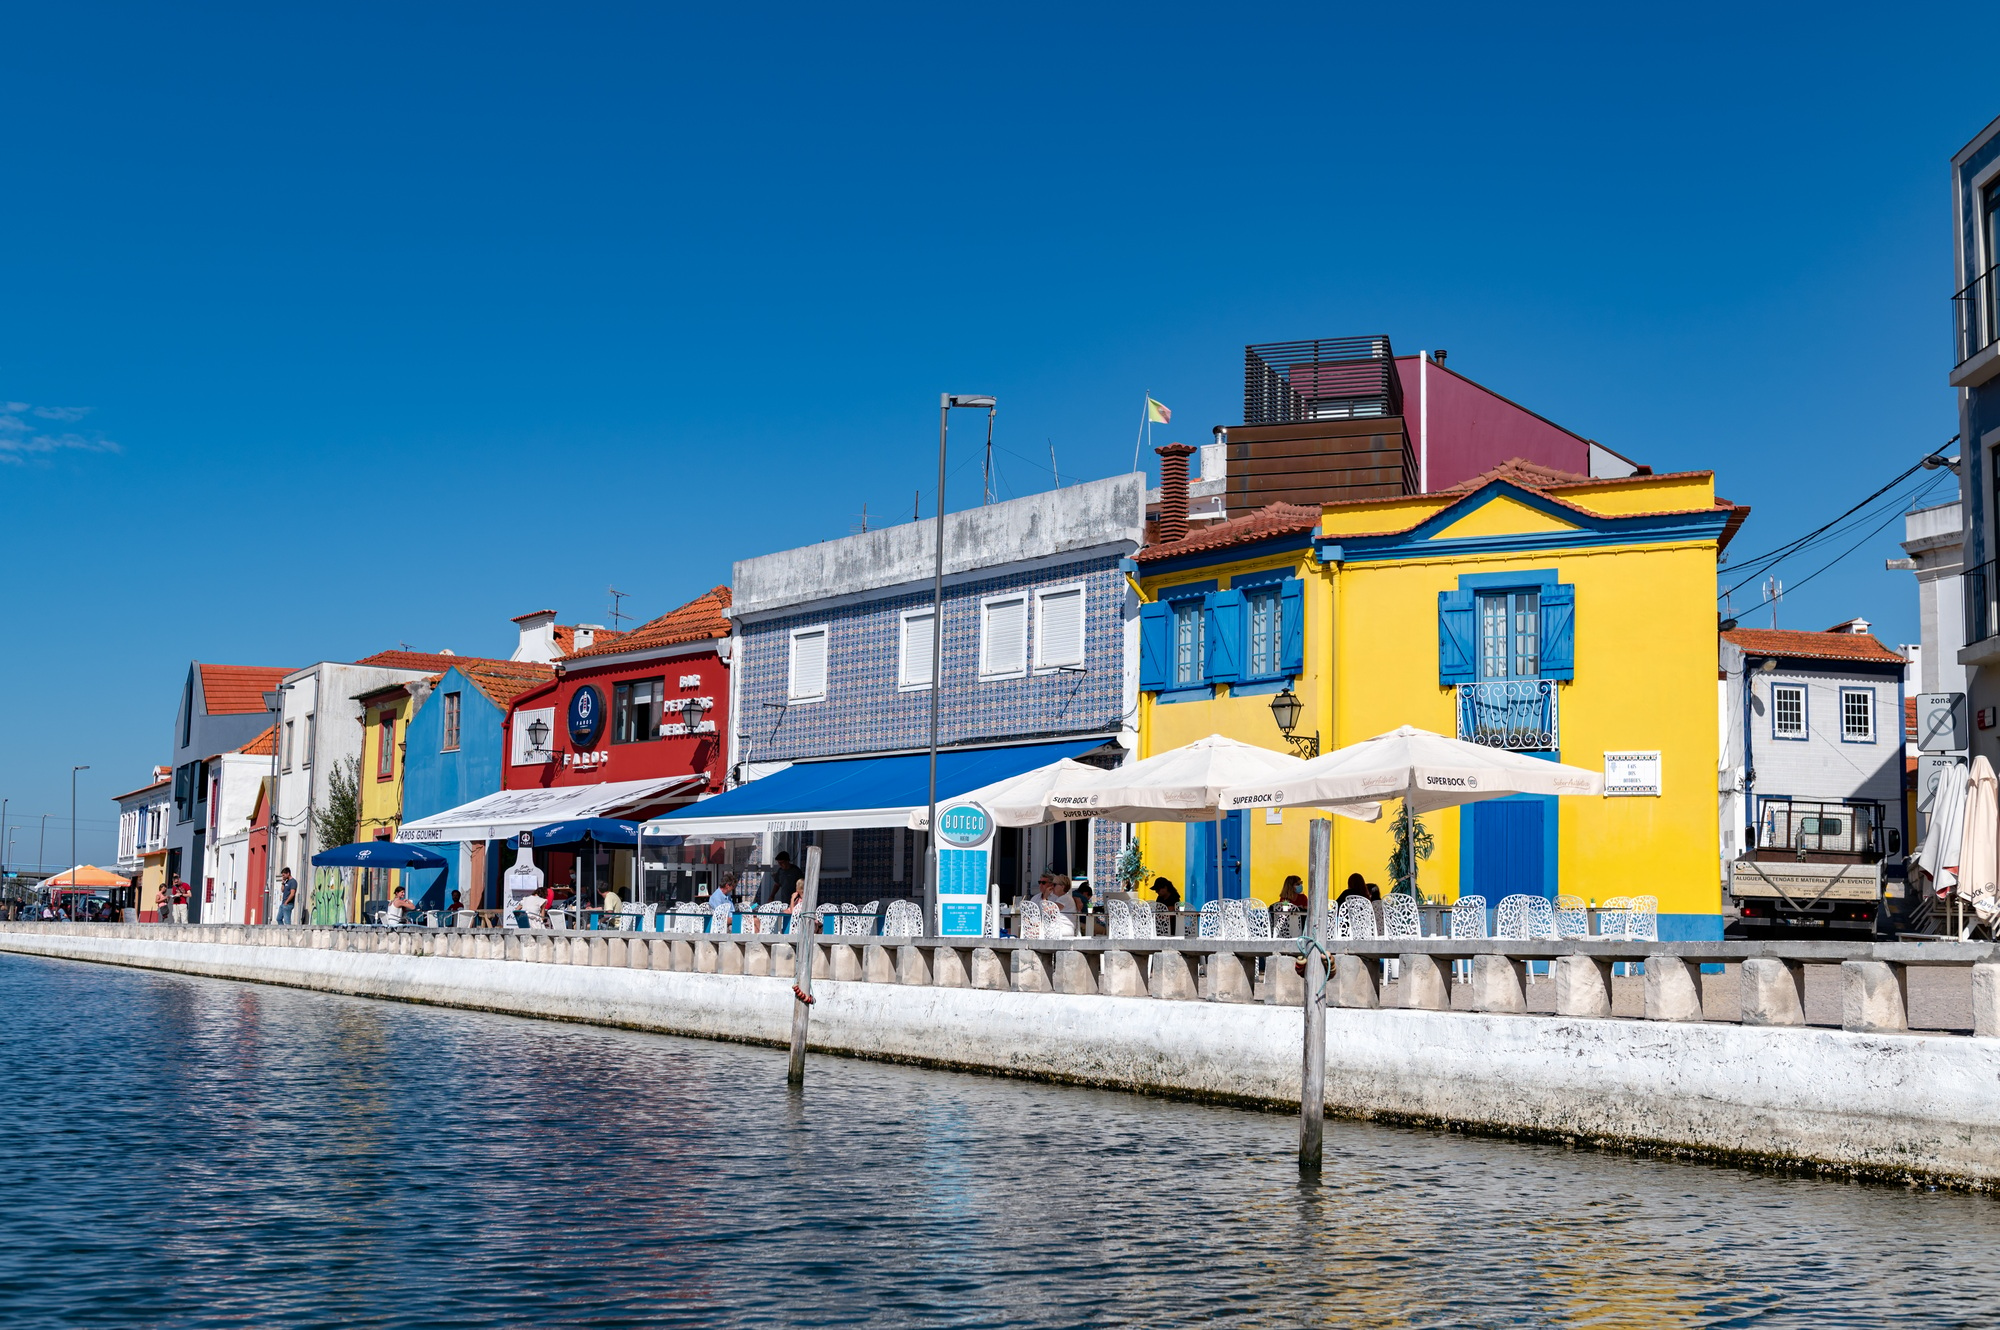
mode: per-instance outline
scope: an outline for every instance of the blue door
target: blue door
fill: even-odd
[[[1519,795],[1465,805],[1462,810],[1466,863],[1464,891],[1484,896],[1490,909],[1509,894],[1555,895],[1551,844],[1555,827],[1554,799],[1544,796]]]
[[[1184,899],[1188,908],[1198,908],[1213,899],[1242,899],[1245,895],[1245,812],[1228,815],[1220,822],[1186,823],[1186,846],[1184,868]],[[1219,826],[1222,833],[1221,885],[1217,891],[1216,833]]]

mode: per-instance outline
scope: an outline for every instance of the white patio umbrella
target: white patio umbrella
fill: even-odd
[[[1298,758],[1258,747],[1215,734],[1121,768],[1101,772],[1049,793],[1046,805],[1063,819],[1102,818],[1125,822],[1173,821],[1178,822],[1215,821],[1233,809],[1223,807],[1223,791],[1255,782],[1279,782],[1295,775],[1309,764]],[[1380,816],[1379,804],[1357,801],[1331,811],[1371,822]]]
[[[1401,798],[1412,815],[1513,794],[1590,795],[1603,793],[1601,773],[1449,738],[1408,725],[1302,763],[1292,772],[1233,786],[1225,792],[1224,809],[1300,806],[1340,811],[1349,806],[1379,808],[1380,799]]]
[[[1963,831],[1961,838],[1958,874],[1960,896],[1970,904],[1979,921],[1991,927],[2000,919],[2000,893],[1996,893],[1996,857],[2000,857],[2000,794],[1996,793],[1996,774],[1984,755],[1975,757],[1968,772]],[[1969,936],[1972,922],[1967,921],[1962,935]]]
[[[969,801],[980,804],[991,814],[996,825],[1004,827],[1026,827],[1062,821],[1063,817],[1046,806],[1046,799],[1052,793],[1070,788],[1080,779],[1102,775],[1103,769],[1069,759],[1060,760],[995,782],[952,798],[951,802]],[[908,829],[922,831],[928,827],[928,808],[915,808],[908,816]]]
[[[1933,890],[1940,891],[1956,886],[1965,818],[1969,773],[1964,763],[1954,763],[1944,768],[1940,774],[1933,799],[1928,830],[1918,857],[1918,865],[1931,879]]]
[[[1179,822],[1220,821],[1232,811],[1221,806],[1224,789],[1251,781],[1281,779],[1307,765],[1301,759],[1215,734],[1121,768],[1102,772],[1050,793],[1045,802],[1062,819],[1102,818],[1129,823],[1157,821]],[[1380,803],[1355,803],[1332,810],[1339,815],[1372,822],[1380,816]],[[1216,834],[1216,891],[1220,895],[1223,873],[1222,834]]]

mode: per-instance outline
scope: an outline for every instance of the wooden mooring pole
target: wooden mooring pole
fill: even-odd
[[[793,1086],[803,1086],[812,993],[813,967],[817,926],[816,910],[822,849],[815,845],[806,848],[801,900],[793,916],[791,933],[795,952],[795,1001],[792,1021],[790,1058],[786,1084]]]
[[[1322,1169],[1326,1051],[1325,1030],[1325,997],[1328,957],[1322,945],[1327,936],[1331,822],[1321,817],[1310,823],[1307,927],[1309,942],[1305,947],[1304,1018],[1299,1161],[1302,1178],[1317,1179]]]

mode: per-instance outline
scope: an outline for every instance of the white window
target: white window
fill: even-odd
[[[1874,696],[1872,690],[1860,689],[1842,689],[1841,696],[1842,739],[1846,742],[1872,743],[1875,737],[1874,718]]]
[[[824,626],[793,630],[790,636],[790,655],[788,677],[788,701],[795,702],[822,700],[826,694],[828,629]]]
[[[1772,721],[1774,735],[1781,738],[1803,739],[1807,734],[1805,691],[1801,685],[1772,685],[1771,693],[1773,714]]]
[[[1023,593],[982,600],[981,678],[1018,677],[1026,673],[1027,621],[1027,598]]]
[[[1078,667],[1084,665],[1084,620],[1085,592],[1082,586],[1040,591],[1036,596],[1036,666],[1043,669]]]
[[[901,617],[900,645],[898,682],[901,689],[925,689],[931,684],[934,652],[934,615],[932,606],[917,610],[904,611]]]
[[[510,738],[510,765],[517,766],[550,764],[555,761],[556,721],[556,708],[521,709],[514,713]]]
[[[316,730],[315,719],[315,713],[309,713],[306,717],[305,748],[301,760],[301,765],[309,769],[312,764]]]
[[[852,876],[853,866],[853,831],[845,829],[816,831],[815,838],[821,849],[821,878],[847,878]]]
[[[290,771],[293,766],[293,751],[295,722],[287,720],[284,725],[283,750],[282,760],[283,770]]]

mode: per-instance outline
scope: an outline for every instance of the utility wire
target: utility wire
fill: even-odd
[[[1786,559],[1830,536],[1834,529],[1893,490],[1926,465],[1930,459],[1941,457],[1959,438],[1955,435],[1945,443],[1929,453],[1864,499],[1833,519],[1795,539],[1740,564],[1732,565],[1732,572],[1747,572],[1746,576],[1719,595],[1718,600],[1724,599]]]
[[[1796,590],[1843,561],[1871,540],[1903,514],[1901,507],[1890,513],[1844,551],[1803,578],[1785,588],[1788,593]],[[1918,492],[1919,498],[1937,489],[1938,479]],[[1769,601],[1759,601],[1760,607]]]

